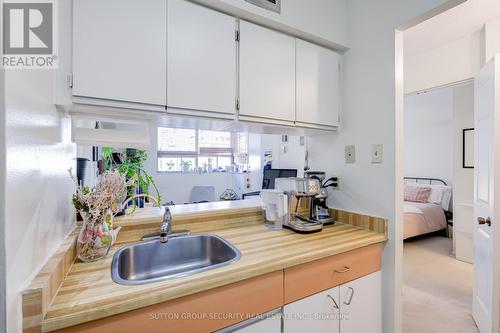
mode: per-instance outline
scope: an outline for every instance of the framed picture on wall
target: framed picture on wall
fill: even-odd
[[[463,168],[474,168],[474,128],[466,128],[468,129],[463,129]]]

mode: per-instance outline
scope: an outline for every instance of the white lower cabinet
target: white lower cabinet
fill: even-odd
[[[340,286],[340,309],[341,313],[340,332],[345,333],[355,333],[359,332],[372,333],[382,333],[381,310],[382,306],[381,301],[381,272],[376,272],[344,284]]]
[[[325,332],[334,333],[339,333],[339,287],[335,287],[284,306],[283,313],[283,317],[284,333],[297,333],[310,332],[321,333]]]
[[[284,333],[306,332],[323,333],[337,333],[381,333],[381,283],[380,272],[376,272],[339,286],[321,292],[284,306],[283,315]]]

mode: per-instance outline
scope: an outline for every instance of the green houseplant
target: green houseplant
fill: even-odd
[[[181,163],[180,161],[182,172],[189,172],[190,169],[192,165],[192,161],[190,160],[181,160]]]
[[[128,193],[129,196],[135,194],[136,189],[149,196],[149,190],[151,186],[155,190],[158,203],[161,204],[161,196],[152,176],[144,169],[144,163],[147,158],[147,153],[145,150],[141,150],[129,148],[123,150],[119,150],[109,147],[102,147],[102,154],[105,171],[115,169],[121,174],[124,175],[129,182]]]

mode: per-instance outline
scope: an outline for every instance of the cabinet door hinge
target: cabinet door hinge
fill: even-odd
[[[240,32],[239,30],[235,30],[235,41],[238,42],[240,41]]]
[[[236,110],[240,110],[240,101],[238,97],[236,100],[235,106],[236,108]]]
[[[67,83],[69,88],[73,88],[73,74],[69,74],[67,78]]]

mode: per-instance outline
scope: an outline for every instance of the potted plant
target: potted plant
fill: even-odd
[[[214,171],[213,170],[213,167],[212,162],[213,164],[213,159],[214,158],[210,157],[208,159],[207,171],[210,172]]]
[[[128,196],[138,193],[143,193],[149,196],[149,190],[151,186],[154,189],[156,193],[158,203],[161,204],[161,196],[152,176],[144,169],[144,163],[147,158],[147,153],[145,150],[141,150],[128,148],[121,152],[109,147],[103,147],[102,154],[105,170],[111,170],[116,169],[121,174],[125,176],[128,182]]]
[[[181,160],[181,163],[182,171],[185,173],[189,172],[192,165],[192,161],[190,160]]]
[[[172,169],[175,165],[175,164],[171,159],[170,161],[166,163],[167,167],[169,171],[172,171]]]

